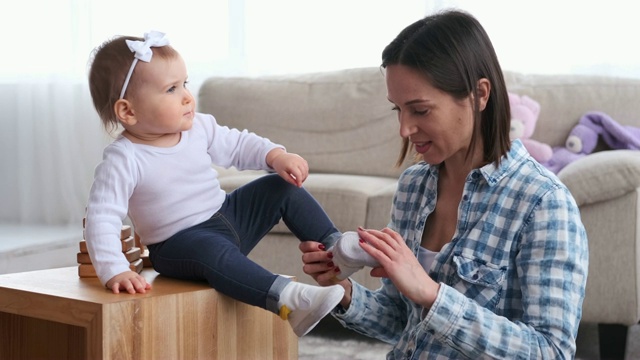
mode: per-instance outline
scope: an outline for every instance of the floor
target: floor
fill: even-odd
[[[345,329],[332,318],[325,318],[319,325],[306,336],[299,339],[299,360],[370,360],[385,359],[386,354],[392,347],[388,344],[374,340]],[[621,337],[609,336],[621,329],[614,327],[600,327],[594,324],[585,324],[580,327],[577,342],[576,360],[635,360],[640,359],[640,324],[629,328],[626,339],[626,356],[619,343]],[[606,343],[600,343],[599,331],[603,331],[605,336],[601,337]],[[602,352],[604,356],[600,356],[599,346],[603,347]]]
[[[299,360],[364,360],[385,359],[386,353],[390,350],[391,345],[366,337],[352,331],[345,329],[333,318],[327,317],[307,335],[299,339]]]

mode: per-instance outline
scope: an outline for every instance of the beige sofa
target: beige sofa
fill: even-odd
[[[383,75],[379,68],[361,68],[333,72],[252,78],[232,78],[214,77],[206,80],[199,91],[199,110],[215,115],[221,124],[252,131],[285,145],[289,151],[300,154],[308,160],[311,174],[304,185],[319,201],[341,231],[354,230],[357,226],[380,228],[386,226],[397,177],[401,169],[394,168],[400,145],[397,120],[387,100]],[[594,153],[568,165],[558,175],[567,185],[577,200],[589,237],[590,263],[583,317],[585,322],[630,325],[637,324],[640,319],[640,151],[611,150]],[[569,132],[585,112],[598,110],[606,113],[621,124],[640,127],[640,80],[587,76],[530,75],[507,72],[505,76],[509,91],[529,96],[541,104],[541,113],[533,138],[552,146],[563,145]],[[275,272],[297,276],[300,281],[313,283],[303,272],[297,241],[281,223],[261,243],[251,254],[253,259]],[[221,181],[225,190],[231,190],[263,174],[221,169]],[[377,287],[379,280],[370,278],[366,270],[353,276],[371,289]]]

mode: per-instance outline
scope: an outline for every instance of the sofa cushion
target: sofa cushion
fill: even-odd
[[[389,220],[392,199],[396,186],[397,180],[393,178],[353,175],[331,174],[310,174],[304,184],[304,188],[317,200],[340,231],[353,231],[359,226],[365,227],[380,228],[386,226]],[[239,172],[235,174],[227,174],[219,179],[222,187],[225,191],[229,192],[264,174],[256,172]],[[281,222],[271,231],[275,233],[289,233],[287,227]]]
[[[397,189],[397,181],[393,181],[385,186],[381,187],[377,192],[369,196],[367,217],[366,224],[366,228],[373,229],[381,229],[385,227],[389,224],[393,197]]]
[[[569,189],[579,206],[607,200],[619,197],[640,188],[640,151],[632,150],[612,150],[596,152],[581,158],[569,164],[558,173],[558,177]]]
[[[398,177],[400,170],[394,167],[401,148],[398,121],[390,103],[386,100],[386,87],[383,74],[378,67],[308,74],[235,78],[231,77],[210,77],[201,85],[199,92],[199,111],[213,114],[221,125],[248,130],[285,146],[288,151],[299,154],[307,160],[312,173],[333,173],[359,175]]]

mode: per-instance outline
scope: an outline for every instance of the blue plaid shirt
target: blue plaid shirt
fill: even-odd
[[[457,229],[450,243],[444,246],[435,258],[428,273],[441,286],[436,301],[430,309],[424,309],[403,296],[388,279],[382,279],[382,286],[374,292],[353,281],[352,303],[347,310],[338,308],[333,314],[342,324],[358,332],[396,345],[387,355],[387,359],[456,359],[460,358],[545,359],[559,358],[570,359],[575,356],[575,340],[581,315],[588,267],[587,238],[576,203],[566,187],[552,174],[531,158],[520,141],[513,141],[511,150],[498,167],[490,164],[471,172],[467,177],[458,213]],[[400,178],[392,209],[390,228],[400,233],[417,256],[426,219],[435,207],[437,196],[438,167],[421,163],[408,168]]]

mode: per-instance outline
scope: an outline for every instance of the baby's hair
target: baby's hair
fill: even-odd
[[[110,134],[118,128],[119,122],[114,110],[114,106],[119,97],[128,71],[134,59],[134,54],[126,44],[126,40],[144,41],[144,38],[128,36],[118,36],[104,42],[92,52],[89,62],[89,87],[93,103],[106,131]],[[178,56],[177,51],[168,45],[160,47],[151,47],[155,57],[166,59]],[[126,91],[125,96],[136,88],[137,82],[135,68]]]

